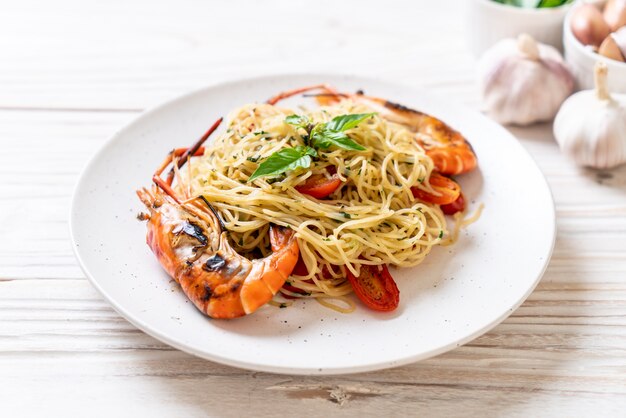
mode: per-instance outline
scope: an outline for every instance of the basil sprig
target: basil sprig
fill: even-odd
[[[355,127],[360,123],[374,115],[376,113],[368,113],[366,114],[355,114],[341,115],[334,118],[329,122],[316,125],[312,130],[310,135],[311,145],[319,149],[325,150],[333,146],[349,150],[353,150],[362,151],[367,149],[353,140],[344,132]]]
[[[255,171],[250,177],[248,181],[252,181],[260,177],[273,176],[298,168],[309,168],[312,162],[312,158],[317,156],[316,150],[307,146],[297,146],[294,148],[285,148],[274,153],[261,163]]]
[[[297,168],[309,168],[313,160],[318,155],[316,149],[325,150],[333,146],[348,150],[362,151],[367,149],[353,140],[344,132],[354,128],[376,113],[368,113],[366,114],[349,114],[337,116],[329,122],[312,125],[310,120],[305,115],[291,115],[286,117],[285,123],[304,129],[308,134],[310,146],[297,146],[293,148],[285,148],[270,155],[266,160],[262,162],[250,177],[248,181],[252,181],[260,177],[275,176]]]

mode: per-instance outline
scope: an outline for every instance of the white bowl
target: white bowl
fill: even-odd
[[[515,37],[522,33],[527,33],[540,42],[551,45],[562,51],[562,29],[563,21],[571,5],[566,5],[553,8],[529,9],[500,4],[490,0],[471,0],[466,2],[467,6],[466,14],[467,38],[471,50],[477,58],[487,49],[503,38]]]
[[[602,56],[594,52],[592,48],[584,45],[574,36],[570,28],[570,24],[571,18],[576,8],[575,6],[566,16],[563,27],[563,36],[564,42],[565,58],[576,80],[577,88],[581,90],[594,88],[594,73],[593,69],[596,62],[601,61],[606,63],[608,68],[607,84],[610,92],[626,93],[626,63],[622,63]]]

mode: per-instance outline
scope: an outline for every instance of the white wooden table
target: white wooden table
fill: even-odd
[[[558,236],[552,262],[537,289],[513,315],[486,335],[451,352],[416,364],[380,372],[332,377],[301,377],[250,372],[203,361],[171,348],[143,334],[119,316],[89,284],[72,255],[67,225],[71,192],[81,168],[108,137],[148,107],[201,86],[238,77],[282,72],[335,71],[380,77],[432,89],[452,100],[477,107],[473,59],[465,48],[461,0],[351,1],[190,1],[3,0],[0,7],[0,417],[37,416],[60,417],[87,416],[181,417],[186,416],[444,416],[467,415],[508,416],[626,416],[626,167],[608,173],[577,169],[560,155],[547,125],[512,130],[547,175],[557,204]]]

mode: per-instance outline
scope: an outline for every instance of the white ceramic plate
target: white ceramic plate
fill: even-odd
[[[551,193],[543,176],[529,155],[507,131],[476,112],[453,105],[426,92],[374,80],[332,75],[299,75],[270,77],[238,81],[211,87],[181,97],[145,113],[112,137],[87,166],[76,187],[71,212],[71,232],[77,258],[93,284],[121,315],[146,333],[181,350],[224,364],[255,370],[295,374],[333,374],[367,371],[401,365],[433,356],[461,345],[485,332],[508,316],[531,292],[540,278],[550,258],[555,236],[555,216]],[[265,306],[252,315],[232,321],[212,320],[200,314],[162,269],[145,243],[145,225],[134,218],[142,208],[135,194],[137,187],[150,184],[151,175],[168,151],[194,142],[216,118],[245,103],[264,100],[280,91],[326,81],[345,91],[363,89],[369,94],[387,98],[440,117],[468,137],[479,157],[480,169],[459,178],[473,210],[480,201],[486,205],[482,217],[464,232],[456,246],[436,248],[419,267],[391,271],[402,294],[399,308],[392,314],[376,313],[361,306],[352,314],[339,314],[312,301],[302,301],[287,309]],[[296,98],[284,104],[294,105],[308,99]]]

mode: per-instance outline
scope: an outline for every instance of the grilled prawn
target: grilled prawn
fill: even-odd
[[[413,132],[417,133],[416,139],[425,150],[426,154],[432,158],[436,170],[440,173],[446,175],[457,175],[473,170],[477,165],[477,158],[469,142],[458,132],[442,121],[432,116],[396,103],[380,98],[368,96],[360,92],[354,94],[340,93],[328,85],[320,84],[296,89],[278,94],[266,101],[270,104],[274,104],[281,100],[297,94],[313,90],[320,90],[324,92],[316,97],[321,104],[329,104],[337,102],[345,98],[358,102],[362,102],[377,110],[381,116],[392,122],[403,125]]]
[[[227,234],[218,215],[209,202],[200,196],[194,198],[178,196],[171,186],[176,170],[172,170],[165,181],[160,175],[172,162],[177,169],[191,156],[202,154],[201,144],[219,124],[219,120],[192,148],[173,150],[153,177],[155,185],[151,189],[143,188],[136,192],[150,213],[142,216],[147,220],[147,243],[167,273],[179,283],[183,291],[199,310],[210,317],[228,319],[250,314],[271,300],[289,277],[299,257],[299,248],[292,230],[271,225],[270,230],[270,240],[273,253],[262,259],[249,260],[236,252],[228,242]]]

